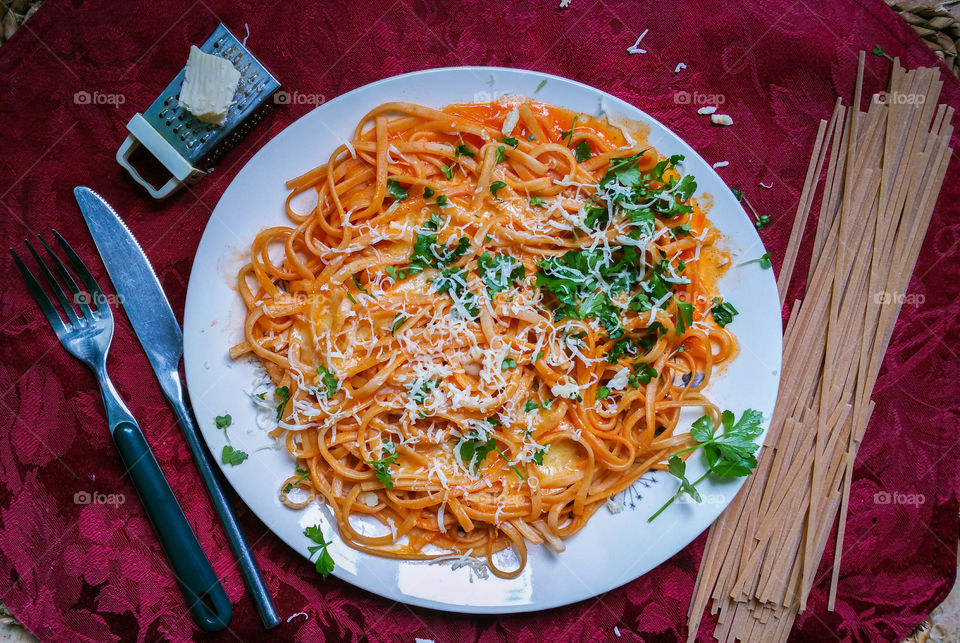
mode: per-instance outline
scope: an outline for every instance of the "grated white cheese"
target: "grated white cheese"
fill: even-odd
[[[711,114],[711,122],[716,125],[725,126],[729,126],[733,124],[733,119],[729,115],[723,114]]]
[[[716,106],[706,106],[698,109],[697,113],[703,115],[708,115],[713,114],[717,110]]]
[[[305,619],[309,620],[309,615],[305,612],[299,612],[294,614],[293,614],[285,621],[288,623],[292,621],[294,619],[302,615]]]
[[[628,379],[630,374],[630,368],[624,367],[613,376],[606,385],[609,390],[620,390],[625,389],[628,383]]]
[[[518,108],[514,108],[511,112],[509,112],[505,118],[501,131],[504,136],[510,136],[519,121],[519,112]]]
[[[681,62],[679,63],[678,63],[674,71],[675,74],[680,72],[682,69],[686,69],[687,67],[686,63]]]
[[[627,52],[632,55],[635,54],[643,54],[647,53],[646,50],[639,47],[640,43],[645,36],[645,35],[650,31],[646,28],[631,47],[627,48]]]
[[[729,161],[721,161],[713,164],[712,167],[715,169],[726,167],[729,165]]]
[[[770,189],[773,187],[772,184],[768,185],[762,182],[760,182],[759,185],[764,188],[766,189]]]

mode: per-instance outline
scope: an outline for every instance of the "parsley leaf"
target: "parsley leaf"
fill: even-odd
[[[505,143],[515,149],[519,146],[519,139],[512,137],[505,137],[501,140]]]
[[[432,197],[435,193],[435,191],[430,187],[425,187],[424,190],[423,195],[424,199],[426,199]]]
[[[529,205],[532,207],[544,207],[544,201],[542,197],[534,196],[529,198]]]
[[[532,400],[528,400],[525,404],[524,411],[528,413],[541,408],[539,404]]]
[[[278,400],[278,404],[276,408],[276,418],[278,421],[282,418],[283,412],[290,397],[289,387],[285,386],[277,387],[274,394],[276,400]]]
[[[491,256],[488,252],[484,252],[477,260],[478,271],[487,287],[488,293],[492,296],[509,288],[515,280],[525,278],[526,272],[523,263],[506,254]]]
[[[389,265],[385,267],[385,271],[388,276],[395,280],[398,278],[398,273],[396,269],[393,265]]]
[[[235,449],[229,445],[224,445],[221,455],[221,462],[224,464],[228,464],[232,466],[236,466],[240,464],[248,458],[248,454],[244,451]]]
[[[538,85],[534,93],[538,93],[547,83],[547,79],[543,79]]]
[[[597,389],[596,398],[600,400],[604,400],[608,398],[610,392],[609,388],[605,386],[602,386]]]
[[[398,182],[393,179],[387,179],[387,191],[390,196],[399,201],[406,200],[409,196],[408,191]]]
[[[309,478],[309,472],[298,465],[295,468],[295,473],[300,475],[293,483],[289,483],[283,487],[283,493],[289,493],[293,487],[298,485],[305,479]]]
[[[501,370],[504,371],[509,370],[513,370],[517,368],[517,363],[515,359],[511,358],[505,358],[502,362],[501,366]]]
[[[538,450],[534,453],[533,458],[532,457],[533,462],[539,466],[543,466],[543,456],[547,450],[547,446],[545,448]]]
[[[383,444],[383,449],[387,454],[386,456],[374,461],[365,461],[365,464],[370,465],[374,469],[376,476],[384,485],[385,489],[391,489],[394,487],[389,467],[392,465],[398,465],[396,445],[392,442],[388,441]]]
[[[545,351],[543,350],[538,350],[533,359],[533,363],[538,361],[545,355]]]
[[[579,118],[579,115],[575,115],[570,129],[562,131],[561,134],[560,141],[568,147],[569,147],[572,142],[572,138],[577,122]],[[564,143],[564,141],[566,138],[568,140]]]
[[[215,416],[215,422],[216,428],[221,429],[225,429],[232,424],[232,418],[230,414],[226,414],[222,416]]]
[[[883,57],[887,55],[885,51],[879,46],[881,45],[876,45],[872,50],[873,54],[879,57]]]
[[[581,163],[587,160],[591,157],[592,151],[590,145],[586,140],[583,140],[575,146],[574,151],[577,162]]]
[[[722,301],[719,297],[714,297],[712,301],[712,306],[711,311],[716,322],[720,327],[724,327],[728,324],[732,322],[734,317],[739,313],[729,301]]]
[[[401,313],[397,313],[394,317],[391,327],[391,334],[394,334],[396,330],[400,327],[407,321],[408,317],[407,317]]]
[[[505,151],[505,147],[501,145],[497,147],[496,151],[495,160],[495,164],[503,163],[506,159],[504,151]]]
[[[489,188],[491,193],[495,198],[499,199],[497,192],[501,189],[505,188],[508,185],[503,181],[498,180],[491,183]]]
[[[711,474],[721,478],[733,478],[748,476],[758,464],[755,455],[760,446],[755,440],[763,433],[761,412],[753,409],[746,409],[738,422],[731,411],[725,410],[721,415],[722,433],[716,433],[716,428],[709,416],[705,415],[694,422],[691,428],[691,437],[697,444],[672,454],[668,461],[668,471],[680,480],[680,486],[675,494],[656,512],[647,521],[652,521],[678,498],[680,494],[686,492],[698,503],[702,500],[696,488],[699,483]],[[703,448],[708,466],[707,471],[699,478],[692,482],[685,475],[686,463],[679,456]]]
[[[740,267],[753,263],[759,263],[762,269],[769,269],[772,265],[771,260],[771,256],[769,252],[767,252],[757,258],[739,264]]]
[[[453,179],[453,169],[445,165],[441,165],[441,171],[449,181]]]
[[[737,200],[742,202],[744,197],[743,193],[740,189],[736,188],[731,188],[731,190],[733,194]]]
[[[435,202],[438,207],[444,207],[448,205],[448,199],[446,195],[438,195]]]
[[[320,525],[315,525],[305,528],[303,534],[318,545],[307,547],[311,557],[319,551],[320,553],[315,564],[315,569],[322,577],[325,580],[335,567],[335,563],[329,553],[328,547],[333,541],[325,541]]]
[[[682,335],[688,326],[692,324],[692,318],[694,310],[694,306],[692,304],[681,302],[677,302],[677,311],[676,334],[678,336]]]
[[[325,388],[325,397],[329,398],[333,397],[339,388],[339,381],[333,371],[319,365],[316,370],[316,374],[320,379]]]
[[[475,157],[476,155],[466,144],[461,142],[460,144],[455,147],[455,156]]]

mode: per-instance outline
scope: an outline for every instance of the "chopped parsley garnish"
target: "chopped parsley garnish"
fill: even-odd
[[[543,350],[538,350],[533,359],[533,363],[538,361],[545,355],[545,351]]]
[[[675,238],[679,238],[687,236],[692,236],[692,232],[690,224],[682,224],[677,226],[670,228],[670,232],[671,236]]]
[[[536,284],[553,296],[552,306],[556,321],[568,318],[580,320],[592,317],[598,319],[612,337],[619,337],[623,332],[621,316],[624,311],[612,299],[619,293],[628,292],[643,283],[646,269],[642,252],[631,246],[625,246],[606,256],[603,250],[572,250],[559,257],[551,257],[538,261]]]
[[[537,93],[548,83],[547,79],[543,79],[538,85],[536,89],[535,88],[535,93]]]
[[[325,397],[330,398],[335,395],[339,388],[339,381],[333,371],[324,367],[318,365],[316,372],[318,377],[325,388]]]
[[[685,491],[696,502],[703,501],[695,486],[711,474],[725,479],[748,476],[757,465],[755,454],[760,447],[754,440],[764,432],[760,424],[763,414],[753,409],[747,409],[736,423],[734,414],[728,410],[722,412],[721,423],[724,428],[723,433],[717,434],[713,421],[705,414],[693,423],[690,434],[692,438],[697,444],[672,454],[668,461],[668,471],[680,480],[680,486],[675,494],[655,513],[647,521],[652,521]],[[707,471],[699,478],[692,482],[686,477],[686,462],[678,456],[703,448],[708,465]]]
[[[283,493],[289,493],[294,487],[299,485],[303,480],[309,478],[309,471],[302,469],[298,464],[295,468],[295,473],[300,475],[293,483],[289,483],[283,487]]]
[[[755,222],[755,226],[758,231],[766,227],[770,224],[771,220],[769,215],[759,215]]]
[[[387,191],[391,197],[399,201],[406,200],[409,196],[408,191],[398,182],[393,179],[387,179]]]
[[[391,334],[394,334],[398,328],[399,328],[407,321],[408,317],[401,313],[397,313],[394,317],[391,327]]]
[[[639,388],[639,384],[648,385],[653,378],[658,377],[658,373],[655,368],[646,363],[632,364],[633,373],[628,376],[628,386],[635,389]]]
[[[531,133],[527,138],[526,140],[529,142],[535,140],[535,135]]]
[[[526,274],[524,265],[513,257],[505,254],[491,256],[488,252],[484,252],[477,260],[478,271],[487,287],[488,293],[492,296],[509,288],[515,280],[524,278]]]
[[[769,269],[772,265],[771,260],[771,256],[769,252],[767,252],[757,258],[739,264],[740,267],[753,263],[759,263],[762,269]]]
[[[545,448],[537,450],[534,454],[532,458],[533,462],[539,466],[543,466],[543,458],[547,448],[546,446]]]
[[[534,196],[529,198],[529,205],[532,207],[544,207],[544,201],[542,197]]]
[[[577,122],[579,118],[579,115],[575,115],[570,129],[561,132],[560,141],[569,147],[572,142],[572,138]]]
[[[398,278],[398,273],[395,267],[391,265],[387,265],[385,269],[386,274],[391,278],[395,280]]]
[[[515,359],[511,358],[505,358],[502,362],[501,367],[502,371],[517,369],[517,363]]]
[[[574,151],[576,160],[581,163],[587,160],[591,157],[592,151],[589,144],[585,139],[575,146]]]
[[[376,297],[371,294],[360,282],[355,273],[354,275],[351,275],[351,279],[356,288],[363,294],[364,294],[371,298],[376,299]]]
[[[610,391],[608,387],[604,386],[599,386],[596,393],[596,398],[600,400],[604,400],[608,398]]]
[[[315,564],[315,568],[325,581],[336,565],[335,564],[327,548],[333,541],[325,541],[320,525],[315,525],[305,528],[303,534],[318,545],[308,547],[311,559],[316,552],[320,552]]]
[[[878,45],[876,45],[872,50],[873,54],[879,57],[883,57],[887,56],[886,52]]]
[[[473,434],[471,437],[462,443],[459,450],[459,454],[464,463],[470,466],[475,473],[476,471],[490,453],[495,451],[508,463],[515,473],[521,480],[525,479],[524,475],[515,465],[511,464],[509,460],[504,453],[497,445],[495,438],[490,437],[485,440],[478,434]]]
[[[221,462],[224,464],[228,464],[232,466],[236,466],[240,464],[248,458],[248,454],[244,451],[235,449],[229,445],[224,445],[221,455]]]
[[[467,271],[461,268],[451,267],[443,270],[440,275],[433,280],[433,286],[438,293],[447,293],[454,304],[453,311],[455,315],[461,318],[467,317],[474,318],[479,314],[479,300],[475,294],[467,290],[466,281]]]
[[[693,319],[694,306],[692,304],[681,302],[677,302],[677,310],[676,335],[679,336],[683,334],[688,326],[692,325]]]
[[[423,197],[426,199],[432,197],[435,193],[435,191],[430,187],[426,187],[424,188]]]
[[[374,469],[376,476],[383,484],[386,489],[391,489],[394,487],[390,471],[390,465],[398,465],[397,458],[397,449],[393,442],[388,441],[383,443],[383,450],[387,455],[378,460],[370,461],[365,461],[365,464],[370,465]]]
[[[505,147],[501,145],[497,147],[495,155],[495,164],[503,163],[506,159],[505,154]]]
[[[712,301],[712,306],[711,311],[715,321],[720,327],[724,327],[728,324],[732,322],[734,317],[739,313],[729,301],[722,301],[719,297],[714,297]]]
[[[283,412],[290,397],[289,387],[285,386],[275,388],[274,396],[278,403],[276,410],[276,418],[278,421],[282,418]]]
[[[466,144],[461,142],[460,144],[455,147],[455,156],[475,157],[476,155]]]
[[[440,382],[438,379],[426,380],[417,378],[411,381],[408,387],[408,391],[409,399],[418,405],[422,405],[425,401],[427,394],[438,386]]]
[[[512,137],[505,137],[501,140],[505,143],[515,149],[519,146],[519,139]]]
[[[441,170],[445,177],[449,180],[453,180],[453,169],[445,165],[441,165]]]
[[[221,429],[225,429],[232,424],[232,417],[230,414],[226,414],[222,416],[215,416],[215,422],[216,428]]]
[[[524,406],[524,411],[528,413],[541,408],[539,404],[532,400],[528,400]]]
[[[438,207],[444,207],[448,205],[448,199],[446,195],[438,195],[435,202]]]
[[[742,202],[744,197],[742,190],[741,190],[737,188],[731,188],[731,191],[737,200]]]
[[[496,194],[499,190],[504,188],[508,185],[503,181],[498,180],[491,183],[489,189],[493,196],[498,199],[501,198]]]

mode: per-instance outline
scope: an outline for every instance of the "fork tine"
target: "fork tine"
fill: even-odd
[[[10,251],[18,268],[27,284],[28,288],[55,332],[58,336],[64,333],[68,330],[64,322],[57,312],[48,296],[39,283],[20,258],[11,247]]]
[[[55,277],[29,242],[25,241],[28,249],[40,266],[46,280],[52,291],[60,303],[71,323],[75,325],[79,324],[79,318],[70,303],[61,285],[56,281]]]
[[[92,322],[94,320],[91,309],[87,302],[89,298],[84,295],[79,289],[74,279],[58,256],[52,250],[43,238],[38,235],[38,238],[55,264],[61,277],[71,291],[74,300],[87,320]]]
[[[60,245],[64,249],[77,273],[85,285],[97,308],[97,311],[106,317],[112,317],[112,312],[105,296],[92,275],[89,271],[84,263],[58,231],[54,229],[52,232]]]

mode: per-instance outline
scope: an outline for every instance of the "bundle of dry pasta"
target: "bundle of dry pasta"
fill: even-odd
[[[714,637],[721,641],[786,641],[797,615],[803,611],[834,521],[840,515],[828,606],[833,609],[854,459],[874,405],[870,398],[899,311],[899,307],[920,250],[949,161],[953,108],[937,104],[942,83],[935,67],[905,71],[895,59],[887,92],[873,96],[866,111],[860,110],[864,57],[861,53],[853,104],[847,109],[838,99],[830,122],[821,122],[778,285],[784,301],[806,222],[825,162],[827,166],[807,282],[802,300],[794,301],[785,333],[781,389],[759,468],[710,531],[689,612],[689,641],[695,638],[708,601],[719,615]]]

